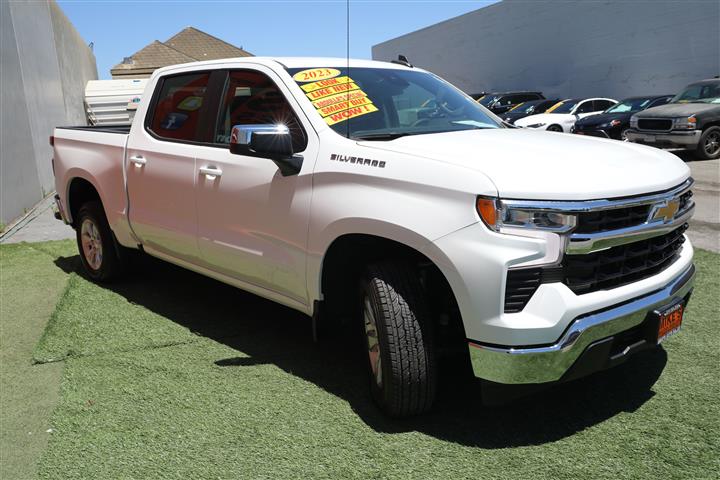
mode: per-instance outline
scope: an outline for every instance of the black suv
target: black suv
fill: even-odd
[[[626,133],[628,141],[667,148],[685,148],[694,151],[700,159],[713,159],[720,158],[720,79],[716,78],[690,84],[668,104],[648,109],[632,115],[630,122],[631,129]]]
[[[495,114],[501,114],[506,112],[521,103],[529,101],[545,99],[541,92],[519,91],[514,92],[506,92],[488,93],[476,100]]]

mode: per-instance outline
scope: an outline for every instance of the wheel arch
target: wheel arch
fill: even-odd
[[[423,285],[430,301],[435,319],[444,314],[459,338],[465,339],[464,326],[454,290],[438,259],[431,259],[427,253],[434,251],[429,240],[423,238],[423,243],[408,242],[395,236],[372,233],[360,233],[350,232],[336,236],[325,249],[318,273],[318,298],[323,300],[323,312],[342,318],[347,317],[347,307],[352,306],[359,288],[361,276],[368,264],[390,259],[406,262],[417,268]],[[418,234],[411,232],[411,238],[420,239]]]
[[[104,204],[100,192],[95,183],[85,176],[77,175],[70,179],[67,183],[66,196],[67,214],[69,223],[73,226],[79,210],[85,202],[95,200],[99,200],[104,209]]]

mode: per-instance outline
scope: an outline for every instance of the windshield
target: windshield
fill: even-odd
[[[720,80],[719,82],[707,83],[690,85],[682,92],[674,97],[671,101],[671,103],[720,103]]]
[[[569,113],[574,109],[578,102],[577,100],[569,100],[567,101],[563,101],[556,104],[548,109],[545,113],[556,113],[560,114]]]
[[[334,131],[350,138],[391,139],[399,136],[476,129],[503,128],[500,124],[471,98],[432,74],[409,69],[361,68],[334,68],[315,68],[311,69],[287,69],[293,78],[304,91],[318,113]]]
[[[646,108],[652,102],[653,98],[636,98],[632,99],[627,99],[620,102],[614,105],[607,109],[604,113],[617,113],[634,112],[642,110]]]

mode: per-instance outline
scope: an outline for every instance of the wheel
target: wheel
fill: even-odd
[[[76,237],[81,260],[86,272],[91,279],[102,282],[108,282],[118,278],[123,271],[123,263],[120,258],[102,206],[99,201],[92,201],[84,204],[79,210],[76,220]]]
[[[695,154],[701,159],[715,159],[720,158],[720,126],[713,126],[704,131],[701,137]]]
[[[378,406],[389,416],[402,417],[420,414],[430,409],[435,396],[437,376],[433,345],[432,326],[429,319],[429,311],[418,276],[411,267],[391,262],[374,264],[368,268],[363,283],[362,308],[372,397]]]
[[[563,132],[563,130],[561,126],[554,124],[547,127],[547,131],[554,132]]]
[[[627,132],[631,129],[623,129],[620,134],[620,140],[624,142],[628,142],[629,141],[627,136]]]

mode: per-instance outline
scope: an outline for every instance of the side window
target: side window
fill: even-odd
[[[593,101],[588,101],[581,103],[575,112],[575,114],[589,113],[595,111],[593,105]]]
[[[611,107],[615,103],[607,100],[597,100],[595,101],[594,102],[594,111],[603,111]]]
[[[216,131],[214,135],[215,144],[229,145],[232,126],[238,125],[285,124],[290,130],[293,142],[293,151],[298,152],[305,150],[307,143],[306,134],[288,102],[276,85],[271,79],[261,72],[252,70],[230,71],[229,77],[220,107]]]
[[[497,103],[501,106],[508,106],[519,102],[516,101],[517,97],[516,96],[510,95],[511,96],[506,96],[502,97],[500,101]]]
[[[196,140],[201,107],[206,96],[210,72],[178,75],[162,79],[161,89],[155,105],[149,129],[158,136],[163,138],[192,141]]]

